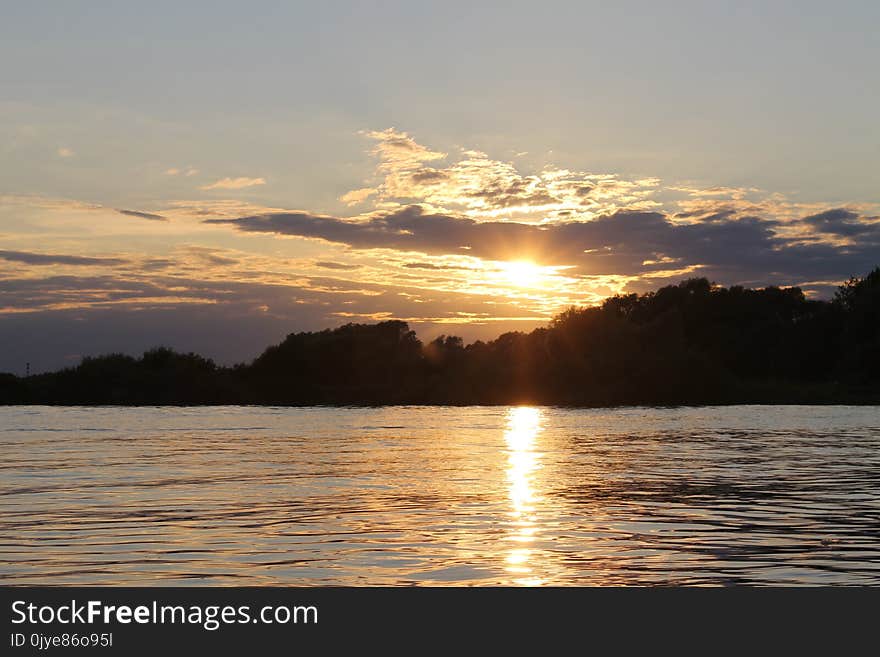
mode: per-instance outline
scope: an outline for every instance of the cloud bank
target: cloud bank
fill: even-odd
[[[462,255],[491,260],[528,260],[542,264],[569,267],[572,275],[643,275],[688,267],[701,269],[701,274],[736,283],[776,282],[792,284],[819,279],[839,279],[874,267],[880,246],[880,223],[842,208],[803,218],[800,223],[807,229],[859,237],[857,243],[829,243],[814,235],[784,236],[781,221],[722,213],[684,224],[661,212],[620,211],[590,219],[536,224],[506,221],[478,221],[465,216],[428,212],[416,204],[390,212],[375,214],[365,219],[347,219],[303,212],[273,213],[228,219],[208,219],[205,223],[231,226],[240,231],[319,239],[358,249],[386,249],[435,255]]]

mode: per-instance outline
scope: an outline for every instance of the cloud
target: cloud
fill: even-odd
[[[343,263],[328,261],[318,261],[314,263],[317,267],[336,270],[355,270],[360,268],[360,265],[348,264]]]
[[[818,232],[849,237],[872,235],[876,237],[880,236],[880,224],[876,223],[877,217],[870,218],[871,222],[866,221],[866,218],[860,217],[858,213],[842,208],[837,208],[806,217],[803,221],[815,228]]]
[[[49,254],[19,251],[0,250],[0,259],[13,262],[19,262],[31,265],[61,265],[84,266],[109,266],[125,264],[130,261],[124,259],[56,254]]]
[[[320,239],[359,249],[388,249],[437,255],[465,255],[488,260],[531,260],[538,263],[570,267],[573,274],[589,276],[601,275],[652,276],[671,269],[669,263],[676,263],[674,272],[686,267],[696,268],[726,283],[790,283],[832,277],[842,278],[871,269],[876,263],[880,231],[872,228],[871,239],[864,239],[859,245],[846,247],[824,242],[807,243],[780,235],[781,222],[755,217],[721,216],[711,220],[681,224],[662,212],[619,211],[589,220],[544,223],[540,224],[503,221],[478,221],[464,216],[429,212],[418,206],[410,206],[390,212],[377,213],[361,219],[346,219],[303,212],[273,213],[229,219],[211,219],[205,223],[230,225],[243,232],[266,233]],[[845,226],[857,220],[847,217]]]
[[[447,157],[446,153],[431,150],[417,142],[405,132],[398,131],[392,127],[382,131],[368,131],[361,133],[377,142],[372,152],[380,157],[383,167],[388,168],[413,167],[425,162],[443,159]]]
[[[124,215],[157,221],[168,221],[168,219],[162,215],[151,213],[146,212],[122,209],[116,209],[117,212]]]
[[[194,256],[201,261],[208,264],[217,265],[222,267],[226,266],[239,264],[240,260],[226,255],[220,255],[225,252],[220,249],[207,247],[190,245],[181,248],[181,252]]]
[[[351,192],[341,198],[362,202],[361,194],[371,190],[375,209],[386,209],[419,203],[440,213],[461,215],[480,220],[496,218],[517,221],[546,222],[590,219],[622,210],[652,211],[661,210],[682,221],[694,221],[723,213],[769,217],[775,220],[799,220],[807,215],[821,213],[834,207],[826,203],[795,202],[778,193],[768,193],[755,187],[701,186],[694,184],[664,184],[656,177],[626,177],[613,174],[574,170],[548,165],[537,171],[523,171],[513,162],[497,160],[477,150],[462,150],[454,155],[430,149],[418,143],[407,133],[389,129],[361,133],[376,142],[370,151],[377,159],[374,184]],[[877,203],[849,207],[862,215],[877,211]],[[802,221],[799,229],[810,230]]]
[[[191,167],[187,167],[183,169],[174,167],[165,170],[165,175],[172,176],[176,176],[181,175],[189,177],[199,174],[199,170],[195,168]]]
[[[408,269],[421,269],[435,271],[458,270],[468,270],[473,268],[457,265],[439,265],[428,262],[405,262],[402,266]]]
[[[267,184],[267,182],[263,177],[257,178],[242,177],[232,178],[226,177],[204,186],[199,189],[206,190],[223,189],[234,190]]]
[[[75,156],[75,153],[72,149],[64,147],[59,147],[56,152],[57,155],[62,158],[70,158]]]
[[[129,216],[156,221],[168,221],[167,217],[160,214],[120,208],[113,208],[96,203],[85,202],[80,200],[37,196],[15,195],[0,195],[0,207],[6,204],[15,204],[55,211],[63,211],[107,213],[114,212]]]
[[[323,321],[345,313],[365,316],[378,313],[424,320],[426,307],[434,319],[454,319],[463,315],[488,316],[485,305],[488,300],[499,301],[500,314],[523,313],[522,309],[487,295],[425,290],[403,285],[390,288],[380,282],[353,281],[330,277],[310,276],[285,284],[250,281],[215,280],[179,276],[130,277],[119,275],[97,276],[65,276],[0,279],[0,287],[4,300],[14,300],[17,309],[34,311],[71,308],[132,308],[181,307],[197,304],[223,305],[247,313],[264,306],[273,312],[293,317],[304,314],[308,309]]]
[[[362,188],[350,191],[340,197],[339,200],[349,206],[355,205],[363,202],[377,193],[377,189],[366,187],[368,188]]]
[[[693,186],[680,185],[667,187],[668,190],[682,192],[692,197],[701,198],[708,198],[725,197],[737,200],[745,199],[749,194],[761,192],[759,188],[739,187],[729,187],[719,186],[704,188]]]
[[[493,159],[480,151],[463,150],[459,158],[446,166],[439,166],[437,162],[451,158],[448,154],[431,150],[417,142],[406,133],[390,129],[363,133],[377,143],[371,152],[378,158],[377,174],[382,180],[379,185],[351,191],[340,199],[351,205],[362,202],[373,195],[379,204],[419,201],[447,212],[459,212],[472,217],[488,217],[492,216],[521,217],[540,213],[545,220],[575,216],[588,216],[638,204],[645,208],[651,203],[649,199],[656,191],[659,181],[653,178],[625,180],[611,174],[594,174],[550,167],[533,174],[523,174],[511,163]]]

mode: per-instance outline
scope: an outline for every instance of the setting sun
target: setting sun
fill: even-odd
[[[543,275],[542,267],[528,261],[514,261],[502,264],[502,270],[504,275],[510,283],[520,287],[532,287],[539,283]]]

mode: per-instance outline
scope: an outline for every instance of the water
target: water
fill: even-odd
[[[517,407],[333,409],[239,408],[88,408],[0,407],[0,578],[4,584],[424,585],[880,584],[880,407],[754,407],[588,410]]]

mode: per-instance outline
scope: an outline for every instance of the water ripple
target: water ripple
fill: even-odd
[[[568,585],[673,584],[880,584],[880,408],[823,406],[589,410],[542,408],[116,408],[0,408],[0,577],[5,584],[73,584],[136,585],[236,584],[361,585],[371,584]]]

